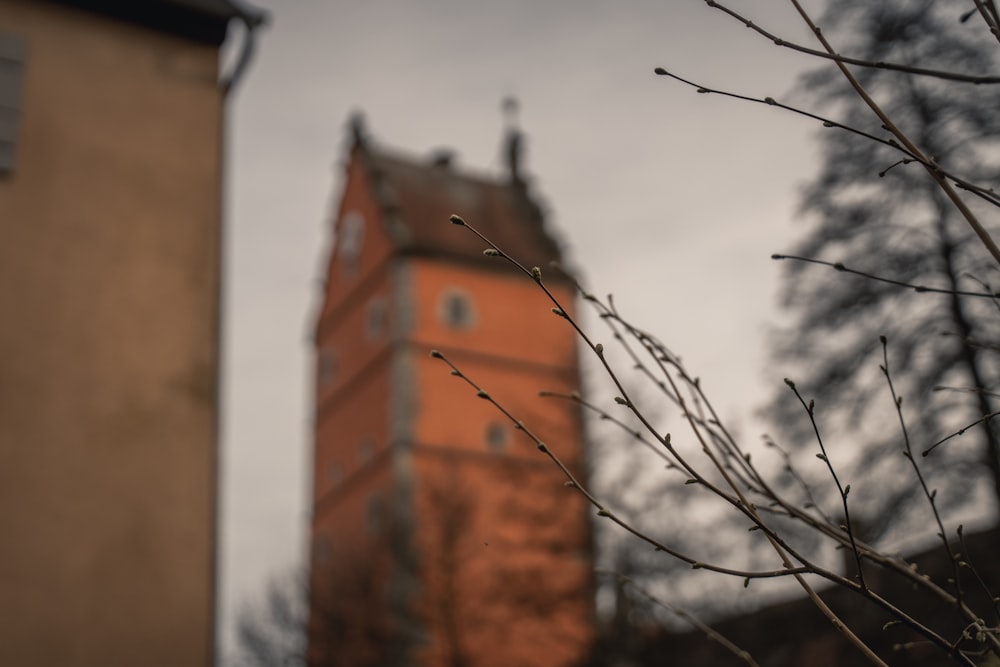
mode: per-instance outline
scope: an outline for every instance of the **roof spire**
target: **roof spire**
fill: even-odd
[[[523,135],[518,126],[518,116],[519,104],[517,99],[512,96],[507,96],[502,103],[502,109],[505,123],[504,152],[504,159],[509,172],[511,182],[516,185],[524,185],[524,178],[521,171],[521,167],[523,148]]]
[[[360,145],[365,143],[366,134],[364,114],[359,111],[354,111],[350,116],[348,123],[349,131],[352,140],[355,145]]]

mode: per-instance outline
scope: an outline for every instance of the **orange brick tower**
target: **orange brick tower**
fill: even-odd
[[[526,265],[546,267],[560,255],[519,170],[520,134],[510,130],[507,141],[508,178],[499,179],[456,172],[447,153],[422,162],[374,147],[357,120],[353,122],[345,185],[334,223],[335,237],[315,339],[317,355],[309,665],[419,665],[425,667],[557,667],[575,665],[585,658],[593,632],[591,540],[586,506],[528,439],[428,353],[438,348],[535,430],[575,469],[585,468],[581,414],[570,402],[538,398],[539,389],[571,392],[580,383],[575,336],[534,283],[502,261],[482,256],[483,245],[466,230],[448,223],[449,214],[458,213]],[[572,286],[553,277],[551,288],[571,308]]]

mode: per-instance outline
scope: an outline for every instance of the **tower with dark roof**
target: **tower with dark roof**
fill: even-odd
[[[526,265],[546,268],[561,255],[519,171],[511,178],[462,173],[448,159],[419,160],[376,147],[354,122],[343,191],[333,222],[335,241],[328,264],[324,298],[316,326],[316,400],[311,563],[309,664],[379,664],[550,667],[578,664],[589,647],[593,626],[590,534],[586,508],[580,496],[565,487],[560,472],[500,414],[457,379],[429,352],[438,348],[534,429],[572,466],[582,473],[584,457],[581,415],[571,403],[538,398],[539,390],[571,392],[579,386],[576,337],[533,282],[495,259],[484,257],[482,241],[447,220],[456,212]],[[549,285],[569,308],[573,303],[572,284],[554,277]]]

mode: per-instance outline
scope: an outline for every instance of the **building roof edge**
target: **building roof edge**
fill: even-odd
[[[209,44],[220,45],[225,39],[229,21],[239,19],[255,27],[267,21],[267,13],[235,0],[47,0],[54,3],[69,6],[189,39]]]

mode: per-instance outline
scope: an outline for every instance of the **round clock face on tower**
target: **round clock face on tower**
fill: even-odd
[[[340,222],[339,229],[338,252],[346,270],[353,272],[357,267],[363,245],[365,228],[365,222],[363,217],[357,210],[352,210],[345,213]]]

